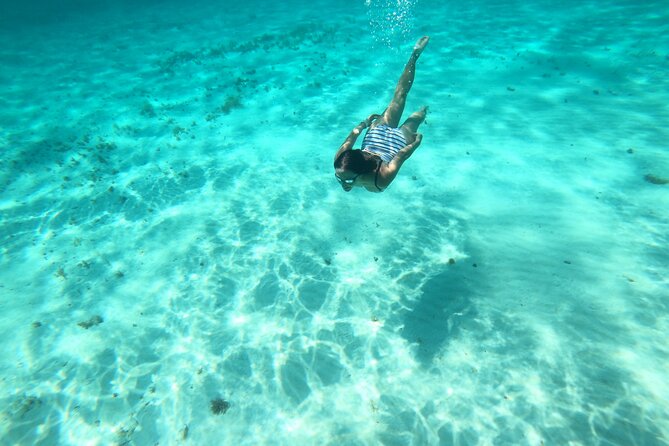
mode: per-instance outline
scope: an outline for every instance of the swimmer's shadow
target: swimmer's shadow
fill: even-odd
[[[422,289],[422,295],[412,308],[404,316],[404,328],[401,334],[406,340],[415,346],[416,359],[424,365],[429,366],[436,355],[445,348],[450,341],[457,338],[467,323],[473,320],[476,314],[476,310],[470,299],[474,292],[475,281],[474,272],[462,274],[463,269],[473,267],[462,265],[454,265],[426,282]]]

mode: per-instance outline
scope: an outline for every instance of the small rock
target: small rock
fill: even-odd
[[[89,329],[91,327],[98,325],[104,321],[102,317],[98,315],[95,315],[88,320],[79,322],[77,325],[85,329]]]
[[[650,174],[646,174],[644,177],[645,181],[646,181],[652,184],[661,185],[665,185],[669,184],[669,179],[656,176],[657,175]]]

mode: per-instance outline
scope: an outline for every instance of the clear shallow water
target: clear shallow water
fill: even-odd
[[[507,444],[660,445],[669,443],[668,241],[669,184],[656,184],[669,177],[667,11],[662,2],[597,4],[491,3],[465,6],[419,2],[403,4],[400,16],[388,15],[389,3],[372,1],[336,6],[323,2],[271,6],[160,2],[95,9],[75,2],[65,11],[34,4],[6,15],[0,53],[1,236],[0,285],[0,437],[4,444],[256,444],[435,445]],[[339,190],[330,168],[334,152],[355,122],[385,106],[414,40],[425,33],[433,37],[421,60],[407,110],[430,104],[424,142],[389,190],[379,195]]]

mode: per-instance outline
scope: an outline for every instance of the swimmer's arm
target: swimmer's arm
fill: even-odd
[[[335,156],[335,160],[344,152],[352,149],[358,137],[361,132],[366,126],[364,121],[355,127],[347,137],[343,144],[340,147]]]
[[[376,119],[382,115],[372,114],[367,119],[363,121],[354,128],[340,147],[336,154],[334,158],[336,160],[344,151],[351,150],[361,132],[367,127]]]
[[[420,145],[422,140],[422,134],[417,134],[414,142],[402,148],[390,162],[384,172],[383,177],[384,188],[388,186],[393,181],[400,169],[402,165],[413,153]]]

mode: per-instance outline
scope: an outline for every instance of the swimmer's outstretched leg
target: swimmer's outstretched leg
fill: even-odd
[[[429,37],[425,36],[418,40],[399,80],[395,90],[393,98],[383,115],[383,121],[391,127],[397,128],[405,106],[406,98],[414,81],[416,62],[429,41]]]

